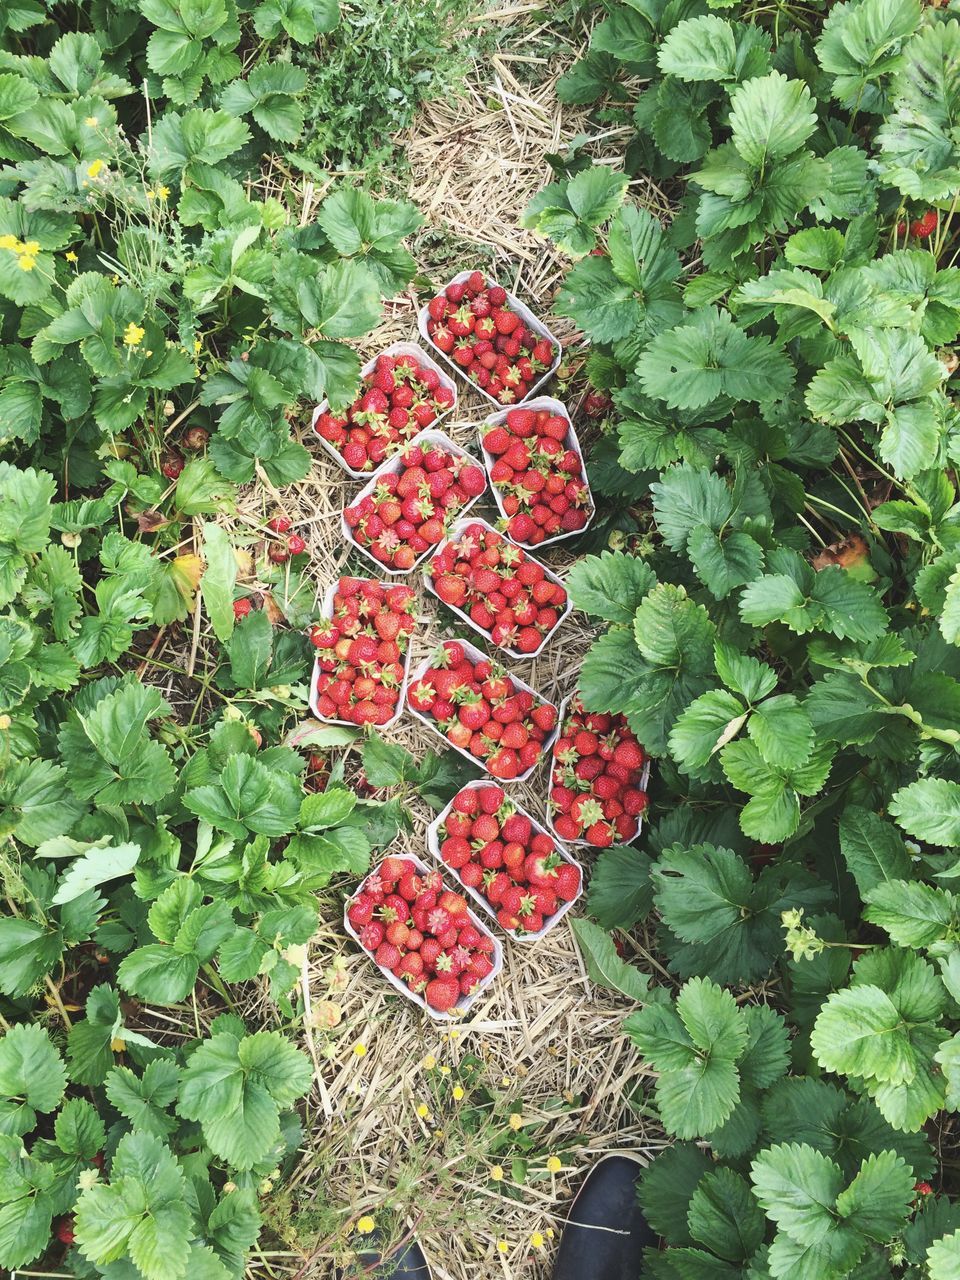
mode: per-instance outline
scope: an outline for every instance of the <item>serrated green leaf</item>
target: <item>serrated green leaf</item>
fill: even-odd
[[[636,1002],[642,1002],[646,997],[650,979],[619,956],[610,933],[588,920],[580,918],[572,922],[573,931],[585,961],[589,977],[596,984],[624,995]]]

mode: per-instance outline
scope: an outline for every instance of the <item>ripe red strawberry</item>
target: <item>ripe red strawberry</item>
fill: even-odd
[[[910,235],[919,238],[927,238],[935,231],[938,225],[938,212],[934,209],[928,209],[919,219],[910,223]]]
[[[253,611],[253,604],[251,600],[247,598],[241,598],[233,602],[233,610],[235,619],[238,621],[247,616]]]
[[[451,978],[439,977],[428,982],[424,991],[424,997],[428,1005],[433,1009],[439,1012],[447,1012],[457,1004],[461,994],[459,982]]]
[[[280,534],[289,532],[292,527],[292,523],[286,516],[278,515],[271,518],[268,522],[267,527],[274,532]]]

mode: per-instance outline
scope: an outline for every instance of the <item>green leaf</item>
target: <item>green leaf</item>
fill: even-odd
[[[749,712],[740,700],[725,690],[710,690],[693,701],[678,717],[669,735],[669,746],[671,754],[684,771],[701,776],[714,755],[739,732],[747,720]]]
[[[614,846],[600,852],[589,882],[587,902],[590,913],[604,929],[630,928],[647,914],[652,904],[652,887],[649,879],[650,857],[631,846]]]
[[[799,635],[815,630],[823,630],[839,638],[847,637],[865,642],[880,636],[888,626],[888,618],[876,592],[872,587],[851,577],[844,569],[829,565],[818,573],[804,572],[801,585],[789,574],[767,574],[748,584],[740,597],[740,615],[745,623],[762,627],[779,620]]]
[[[61,1057],[44,1030],[34,1022],[13,1025],[0,1041],[0,1095],[8,1099],[25,1104],[32,1112],[51,1112],[59,1105],[65,1091],[66,1074]]]
[[[353,813],[358,800],[354,793],[342,787],[328,786],[325,791],[305,796],[300,806],[299,825],[306,830],[322,830],[342,823]],[[371,783],[376,786],[381,784]]]
[[[729,314],[706,306],[678,326],[655,337],[644,350],[637,368],[644,392],[651,397],[664,400],[671,409],[698,409],[727,397],[734,400],[765,401],[780,399],[788,394],[794,379],[794,370],[790,360],[765,337],[748,335],[735,325]]]
[[[256,610],[245,617],[235,626],[227,646],[233,678],[239,688],[249,690],[262,688],[273,654],[273,627],[264,610]]]
[[[688,1223],[691,1236],[710,1248],[712,1252],[731,1262],[749,1261],[762,1243],[765,1231],[765,1220],[745,1179],[731,1169],[721,1168],[702,1176],[689,1203]]]
[[[85,1099],[73,1098],[66,1102],[57,1116],[55,1123],[55,1139],[62,1152],[86,1160],[92,1160],[104,1147],[106,1136],[104,1125],[94,1106]]]
[[[889,811],[908,834],[935,845],[954,846],[960,843],[960,784],[941,778],[922,778],[896,791],[890,801]]]
[[[183,803],[190,811],[238,839],[243,839],[248,831],[270,836],[286,835],[293,830],[299,814],[300,802],[300,785],[289,775],[273,771],[250,755],[232,755],[216,782],[192,789],[184,795]]]
[[[960,1229],[933,1242],[925,1253],[930,1280],[955,1280],[960,1273]]]
[[[952,935],[958,923],[958,902],[952,893],[917,881],[902,879],[894,879],[877,884],[862,895],[868,904],[863,914],[865,920],[884,928],[898,946],[916,948],[929,946]]]
[[[157,1138],[143,1132],[127,1134],[120,1141],[111,1165],[109,1185],[98,1183],[82,1192],[76,1203],[74,1230],[78,1247],[91,1261],[103,1265],[127,1256],[145,1280],[178,1280],[187,1273],[192,1227],[184,1176],[174,1156]]]
[[[732,24],[712,14],[683,20],[670,30],[657,51],[657,62],[663,75],[673,75],[687,81],[723,81],[734,77],[737,50]]]
[[[677,1143],[661,1152],[641,1173],[638,1180],[637,1198],[651,1227],[671,1245],[693,1244],[695,1238],[689,1233],[688,1220],[689,1205],[696,1189],[705,1175],[714,1168],[713,1162],[705,1151],[692,1144]]]
[[[797,768],[809,758],[814,743],[814,730],[806,711],[793,695],[784,694],[768,698],[757,707],[749,722],[748,733],[767,763],[784,768]]]
[[[913,1172],[903,1159],[891,1150],[867,1156],[855,1179],[837,1196],[837,1211],[850,1227],[869,1239],[884,1244],[901,1229],[910,1213],[915,1196]]]
[[[859,806],[849,804],[844,810],[839,823],[840,848],[848,869],[853,876],[862,896],[877,885],[908,879],[911,869],[911,862],[902,839],[892,826],[877,815]]]
[[[658,583],[646,596],[635,612],[633,626],[636,645],[645,659],[657,667],[673,669],[679,673],[688,670],[697,674],[713,666],[713,625],[705,608],[691,601],[682,587]]]
[[[52,899],[53,904],[61,904],[73,901],[91,889],[119,877],[128,875],[138,861],[141,851],[139,845],[131,843],[114,845],[86,846],[87,851],[75,860],[60,879],[56,892]]]
[[[880,172],[882,180],[913,200],[927,202],[949,198],[960,184],[960,147],[953,131],[960,95],[950,71],[960,53],[960,29],[952,23],[934,23],[927,26],[908,42],[903,52],[902,62],[892,80],[890,94],[896,108],[881,125],[876,139],[880,152]],[[937,92],[931,92],[930,85],[940,86]]]
[[[205,565],[200,588],[204,605],[218,640],[225,642],[230,639],[234,628],[233,598],[237,577],[237,565],[232,545],[226,532],[218,526],[205,521],[202,527],[202,546]]]
[[[572,566],[566,578],[566,588],[575,607],[609,622],[627,624],[632,623],[635,610],[657,581],[655,575],[647,563],[637,557],[620,552],[605,552],[597,556],[585,556]]]
[[[642,1002],[646,997],[649,985],[649,978],[618,955],[612,938],[603,928],[583,918],[572,920],[573,931],[585,961],[589,977],[596,984],[624,995],[634,1002]]]
[[[724,1123],[740,1099],[739,1078],[735,1064],[747,1042],[748,1028],[730,993],[706,980],[694,979],[685,984],[676,1001],[675,1010],[653,1003],[626,1019],[624,1028],[659,1073],[656,1090],[657,1102],[665,1127],[681,1139],[706,1135]]]
[[[11,916],[0,918],[0,992],[15,998],[23,997],[39,980],[52,971],[63,951],[63,938],[57,931],[46,928],[40,923]]]
[[[800,148],[816,127],[816,116],[809,88],[802,80],[791,80],[775,70],[767,75],[749,80],[731,93],[730,125],[733,131],[733,145],[748,164],[759,169],[771,161],[785,158]]]
[[[194,988],[198,973],[198,962],[194,956],[178,954],[169,946],[158,943],[138,947],[125,957],[117,970],[118,981],[125,990],[151,1003],[163,1005],[172,1005],[184,1000]]]
[[[771,1219],[794,1240],[801,1244],[814,1245],[823,1240],[834,1228],[834,1207],[843,1187],[842,1171],[834,1162],[812,1147],[785,1143],[761,1151],[751,1164],[750,1175],[757,1201]]]
[[[308,1089],[312,1074],[310,1061],[277,1032],[261,1032],[241,1038],[226,1032],[212,1036],[193,1052],[182,1075],[178,1112],[187,1119],[199,1120],[211,1149],[239,1170],[250,1169],[267,1155],[279,1135],[279,1108],[289,1106]]]
[[[863,984],[833,993],[823,1005],[811,1035],[811,1045],[816,1059],[825,1069],[839,1073],[898,1083],[909,1083],[916,1073],[916,1057],[900,1012],[886,992],[875,986]]]

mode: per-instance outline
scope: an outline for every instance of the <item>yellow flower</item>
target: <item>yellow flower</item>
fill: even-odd
[[[87,168],[87,176],[92,179],[96,178],[105,166],[103,160],[99,159],[95,159]]]
[[[458,1039],[460,1034],[458,1030],[450,1030],[449,1034],[450,1041]]]
[[[156,195],[161,201],[165,201],[169,195],[169,188],[163,185],[159,185],[156,190]]]
[[[505,1075],[501,1079],[501,1087],[508,1087],[512,1082],[511,1078]]]
[[[199,353],[202,349],[202,343],[200,339],[194,339],[194,352]]]
[[[126,346],[133,348],[139,346],[145,334],[145,329],[130,321],[125,330],[123,341]]]
[[[523,1124],[522,1113],[512,1113],[509,1117],[509,1127],[515,1132],[521,1128]]]
[[[504,1169],[499,1165],[495,1165],[490,1170],[490,1178],[496,1182],[502,1181],[504,1177]]]
[[[553,1239],[555,1234],[553,1228],[549,1227],[546,1230],[546,1236],[551,1240]]]
[[[36,257],[40,250],[40,243],[34,240],[31,240],[24,243],[23,245],[19,247],[18,252]]]
[[[547,1161],[546,1166],[548,1171],[552,1174],[559,1172],[562,1168],[562,1161],[556,1156],[550,1156]]]
[[[21,270],[26,271],[31,271],[34,267],[36,263],[36,258],[30,255],[23,255],[18,257],[18,264]]]
[[[84,124],[88,127],[93,127],[97,126],[99,122],[97,116],[89,116],[85,118]]]
[[[10,234],[5,234],[0,237],[0,248],[16,252],[19,246],[19,242],[16,237]]]
[[[356,1042],[353,1047],[353,1052],[356,1057],[361,1058],[367,1055],[367,1047],[361,1042]]]
[[[430,1111],[428,1105],[424,1103],[422,1103],[417,1106],[416,1111],[417,1116],[425,1120],[430,1115]]]
[[[65,254],[65,258],[67,262],[75,263],[78,261],[78,257],[76,253],[72,251],[67,251]]]
[[[538,1249],[543,1247],[545,1240],[544,1236],[539,1231],[535,1231],[531,1237],[531,1244],[533,1247]]]
[[[375,1220],[372,1216],[366,1215],[360,1218],[356,1225],[357,1232],[364,1235],[369,1234],[376,1228]]]
[[[504,1240],[499,1240],[496,1246],[499,1253],[504,1254],[508,1253],[509,1249],[508,1243]]]
[[[148,200],[154,199],[156,193],[152,189],[148,189],[145,193]]]
[[[452,1093],[453,1098],[458,1101],[463,1099],[465,1092],[461,1086],[458,1085],[453,1088]]]
[[[442,1065],[439,1069],[441,1075],[447,1076],[451,1073],[451,1068],[447,1065]]]
[[[434,1055],[428,1054],[423,1060],[422,1064],[425,1069],[430,1070],[436,1066],[436,1059]]]

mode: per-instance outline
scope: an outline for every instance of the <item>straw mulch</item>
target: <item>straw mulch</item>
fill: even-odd
[[[605,1152],[626,1148],[650,1158],[665,1140],[654,1122],[644,1118],[645,1073],[639,1055],[620,1031],[627,1002],[591,984],[567,922],[535,945],[506,942],[504,971],[451,1038],[449,1024],[434,1022],[396,994],[343,933],[341,895],[331,893],[306,966],[304,987],[312,1009],[307,1043],[316,1065],[316,1086],[307,1104],[303,1157],[288,1187],[290,1219],[276,1223],[288,1246],[251,1259],[249,1276],[321,1280],[349,1261],[360,1216],[371,1215],[393,1241],[415,1232],[430,1255],[436,1280],[546,1280],[570,1197],[590,1164]],[[414,247],[422,270],[438,284],[464,266],[480,265],[545,316],[568,263],[517,223],[528,200],[551,176],[544,159],[585,128],[583,115],[559,107],[554,85],[573,54],[534,17],[539,4],[504,9],[487,18],[510,29],[505,51],[476,69],[459,101],[430,104],[406,144],[414,199],[427,221]],[[313,445],[305,422],[299,433],[316,457],[309,478],[276,494],[264,483],[243,494],[235,527],[252,537],[278,509],[291,517],[309,544],[318,593],[344,570],[350,556],[341,534],[340,513],[359,487]],[[584,615],[574,614],[561,628],[542,657],[512,668],[546,696],[558,699],[575,689],[579,665],[592,637]],[[417,297],[412,290],[388,303],[381,326],[360,345],[365,359],[397,339],[416,340]],[[508,1115],[518,1112],[532,1141],[524,1185],[514,1183],[511,1147],[490,1158],[487,1153],[509,1134]],[[487,404],[461,382],[456,421],[441,426],[462,443],[473,444]],[[384,736],[420,756],[441,741],[408,716]],[[423,592],[415,662],[445,633],[435,599]],[[548,773],[543,765],[529,784],[511,787],[511,793],[537,817],[543,818]],[[424,831],[434,813],[414,796],[410,803],[414,829],[395,848],[425,856]],[[323,192],[304,182],[299,192],[305,222]],[[573,558],[556,547],[544,558],[561,571]],[[566,346],[577,341],[567,321],[550,321]],[[351,569],[377,574],[371,563],[353,553]],[[565,1168],[550,1176],[545,1161],[560,1154]],[[506,1173],[498,1183],[488,1173],[498,1160]],[[654,207],[664,199],[652,186],[645,196]],[[458,1080],[466,1091],[462,1100],[449,1093]],[[473,512],[496,518],[492,503]],[[655,964],[644,951],[636,957],[645,968]],[[359,754],[351,750],[348,780]]]

